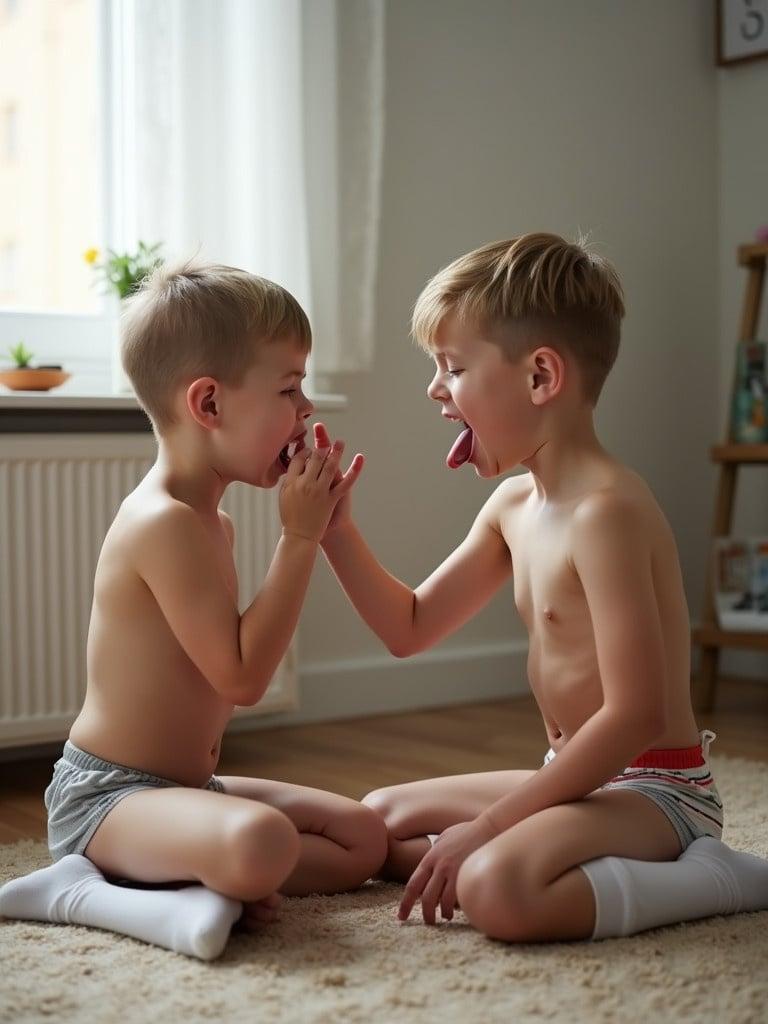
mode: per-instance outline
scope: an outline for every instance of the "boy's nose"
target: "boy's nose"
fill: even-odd
[[[438,401],[443,401],[447,398],[447,393],[445,389],[441,384],[441,375],[438,371],[435,375],[427,388],[427,394],[429,398]]]
[[[300,414],[303,419],[306,419],[314,413],[314,405],[309,399],[305,397],[301,412]]]

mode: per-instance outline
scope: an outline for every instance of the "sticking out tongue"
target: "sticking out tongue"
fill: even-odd
[[[470,427],[466,427],[462,432],[454,443],[446,458],[446,464],[448,468],[455,469],[459,467],[469,460],[472,452],[473,444],[473,432]]]

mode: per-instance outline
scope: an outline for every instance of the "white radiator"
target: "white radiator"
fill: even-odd
[[[0,434],[0,748],[63,739],[81,706],[85,690],[85,653],[94,572],[102,541],[123,497],[134,487],[154,459],[154,440],[147,434],[20,435]],[[236,534],[235,554],[243,606],[247,606],[263,580],[280,534],[275,492],[238,485],[229,487],[221,506],[233,517]],[[294,650],[290,649],[277,671],[266,695],[256,708],[238,709],[239,717],[297,707]]]

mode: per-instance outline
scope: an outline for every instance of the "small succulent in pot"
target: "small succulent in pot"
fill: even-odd
[[[71,375],[63,370],[61,366],[49,364],[35,366],[31,365],[33,354],[21,341],[17,345],[9,347],[8,351],[12,358],[14,365],[11,369],[0,368],[0,384],[14,391],[46,391],[59,386],[68,380]]]
[[[30,350],[29,351],[21,340],[18,344],[9,348],[9,352],[17,369],[22,369],[30,368],[30,364],[33,354]]]

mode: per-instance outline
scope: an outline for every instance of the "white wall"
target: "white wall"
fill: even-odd
[[[718,115],[719,226],[720,284],[719,350],[720,354],[720,418],[718,422],[718,436],[724,433],[732,379],[734,351],[741,314],[747,272],[736,264],[736,247],[754,240],[755,228],[768,224],[768,133],[766,129],[766,109],[768,105],[768,60],[719,69],[717,73]],[[739,474],[734,526],[737,532],[768,534],[768,475],[765,467],[741,467]],[[723,670],[768,677],[768,656],[730,651],[723,659]],[[768,295],[764,295],[759,331],[761,337],[768,338]]]
[[[711,6],[695,0],[590,0],[541,3],[535,0],[389,0],[387,7],[387,105],[376,365],[372,373],[333,382],[352,398],[349,413],[327,416],[329,426],[369,459],[353,500],[357,520],[386,567],[415,585],[459,542],[491,487],[467,469],[450,473],[442,462],[454,435],[425,396],[430,364],[408,341],[409,314],[419,289],[433,272],[459,254],[485,241],[543,228],[572,236],[580,229],[591,231],[597,248],[617,264],[626,287],[628,311],[621,354],[602,398],[598,421],[605,444],[649,479],[676,532],[692,611],[698,613],[711,515],[713,477],[706,450],[719,429],[717,361],[717,115]],[[358,620],[324,565],[314,579],[299,633],[304,716],[315,717],[491,695],[525,687],[525,636],[507,589],[476,619],[421,662],[395,662]]]

